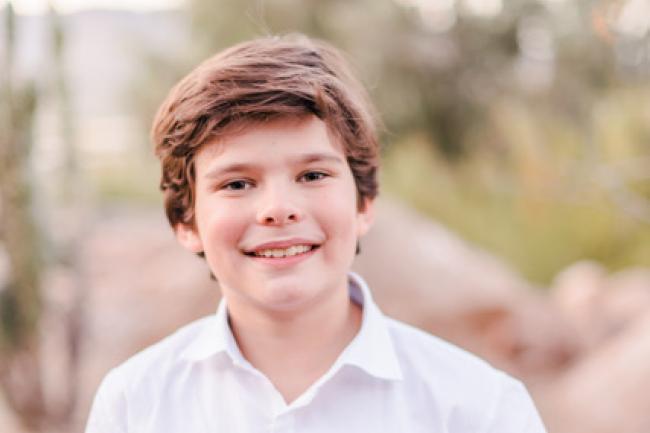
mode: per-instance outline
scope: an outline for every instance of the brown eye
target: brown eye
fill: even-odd
[[[247,189],[251,187],[252,186],[251,182],[244,180],[237,180],[226,183],[222,187],[222,189],[232,191],[238,191]]]
[[[299,180],[306,182],[312,182],[320,180],[328,176],[327,174],[322,172],[316,171],[310,171],[305,173],[300,176]]]

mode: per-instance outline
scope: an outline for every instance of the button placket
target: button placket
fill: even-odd
[[[284,413],[272,417],[268,425],[268,433],[292,433],[295,431],[294,418],[291,413]]]

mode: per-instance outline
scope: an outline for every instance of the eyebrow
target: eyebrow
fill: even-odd
[[[243,171],[247,171],[255,167],[251,164],[239,163],[229,165],[225,166],[218,166],[210,170],[205,174],[205,178],[215,178],[224,175],[232,173],[238,173]]]
[[[311,153],[307,154],[301,155],[301,157],[297,159],[297,162],[302,163],[308,163],[325,161],[338,163],[343,165],[344,161],[337,155],[325,153]]]
[[[235,163],[224,166],[218,166],[206,173],[205,178],[213,178],[232,173],[238,173],[251,170],[257,168],[257,165],[248,163]],[[332,162],[338,164],[343,164],[345,163],[342,158],[334,154],[322,153],[310,153],[308,154],[304,154],[295,159],[294,164],[307,164],[317,162]]]

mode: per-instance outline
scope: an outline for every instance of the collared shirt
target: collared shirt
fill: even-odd
[[[436,337],[383,315],[373,300],[369,289],[358,275],[350,274],[349,291],[352,300],[362,306],[362,323],[358,333],[327,372],[289,405],[267,378],[244,358],[239,350],[228,323],[226,301],[222,300],[216,314],[191,323],[158,343],[141,352],[107,374],[97,391],[85,433],[172,433],[225,432],[232,433],[289,432],[304,433],[337,432],[369,432],[504,433],[544,433],[545,429],[527,391],[520,382],[495,369],[480,359]]]

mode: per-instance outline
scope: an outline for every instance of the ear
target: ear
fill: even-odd
[[[204,251],[201,239],[198,232],[195,227],[185,224],[179,223],[174,227],[174,231],[177,239],[180,244],[185,248],[191,252],[195,253],[199,253]]]
[[[363,236],[368,232],[374,221],[374,199],[364,198],[364,205],[362,209],[358,211],[357,218],[357,237],[359,238]]]

